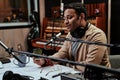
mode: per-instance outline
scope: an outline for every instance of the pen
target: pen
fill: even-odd
[[[61,74],[65,74],[65,72],[61,73],[59,73],[52,76],[52,78],[54,78],[61,75]]]

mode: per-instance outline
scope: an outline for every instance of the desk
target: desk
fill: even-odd
[[[13,60],[15,59],[12,58],[10,63],[3,64],[4,68],[0,69],[0,80],[2,80],[2,78],[5,72],[8,71],[13,71],[11,72],[16,73],[22,75],[30,76],[34,77],[34,80],[37,80],[41,78],[39,77],[44,77],[50,80],[61,80],[60,76],[53,78],[51,77],[56,74],[65,72],[68,73],[79,73],[79,71],[76,71],[73,69],[65,66],[59,65],[50,66],[46,67],[41,67],[43,68],[40,67],[36,64],[34,64],[32,58],[30,58],[30,62],[28,64],[27,63],[25,67],[19,67],[13,63]]]

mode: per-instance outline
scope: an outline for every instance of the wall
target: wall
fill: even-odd
[[[43,24],[43,20],[45,17],[45,0],[40,0],[39,2],[40,6],[39,4],[40,9],[39,7],[40,11],[39,9],[40,13],[40,25],[41,23],[40,27],[41,26],[40,32],[44,31],[43,30],[43,26],[42,28]],[[41,32],[40,37],[42,37],[43,32],[42,34]]]
[[[31,28],[17,28],[15,29],[0,29],[0,39],[4,44],[10,48],[14,48],[12,49],[17,50],[17,45],[20,44],[22,45],[22,48],[25,52],[27,49],[27,45],[26,40],[28,33],[30,29]],[[9,57],[8,53],[6,52],[4,48],[0,46],[0,57],[3,56],[8,56]]]
[[[30,28],[12,28],[6,29],[0,28],[0,39],[4,44],[10,48],[12,48],[16,50],[17,50],[17,45],[20,44],[21,44],[24,51],[28,50],[27,49],[27,45],[26,40],[28,34],[30,30]],[[10,0],[0,0],[0,21],[2,22],[3,21],[5,17],[10,16],[12,15],[10,15],[12,8],[13,10],[13,6],[9,2]],[[10,56],[8,54],[2,46],[0,46],[0,57],[5,56]],[[26,11],[27,7],[27,5],[25,5],[27,0],[26,1],[24,0],[20,0],[24,3],[19,3],[23,5],[20,7],[21,10],[26,12],[27,14],[27,9]],[[15,2],[12,0],[11,1],[11,2]],[[16,6],[18,6],[17,4]]]

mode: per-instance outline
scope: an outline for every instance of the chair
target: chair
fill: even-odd
[[[110,57],[111,68],[119,69],[120,71],[120,55],[112,55],[108,56]]]

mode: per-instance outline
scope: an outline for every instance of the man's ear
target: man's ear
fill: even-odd
[[[79,20],[81,20],[81,16],[79,16]]]

